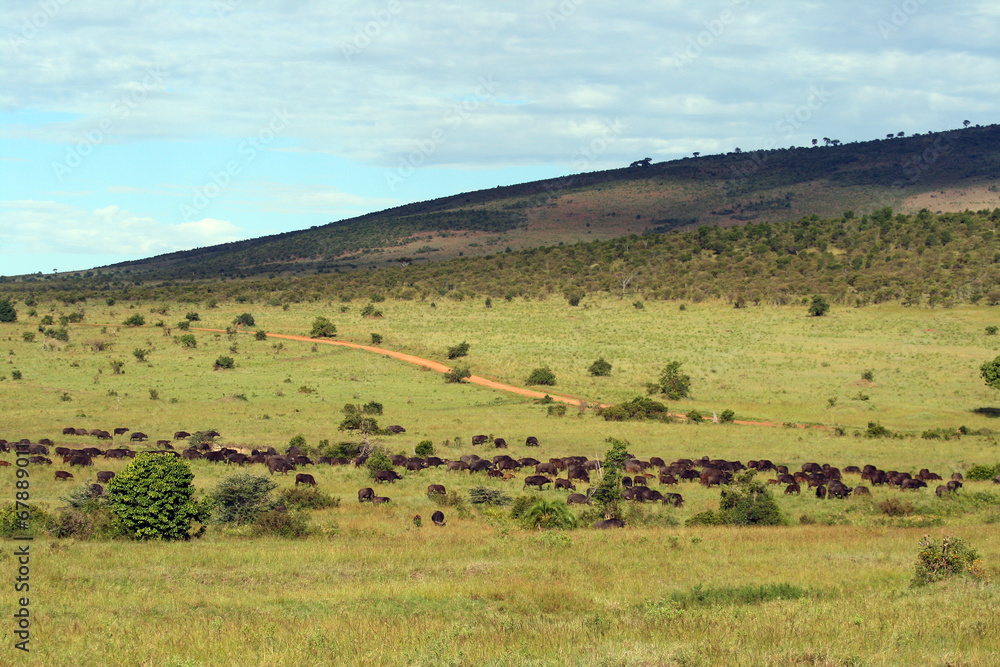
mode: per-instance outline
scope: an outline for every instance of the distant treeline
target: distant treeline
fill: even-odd
[[[738,306],[764,303],[788,304],[819,293],[838,303],[855,306],[894,301],[909,305],[945,306],[964,302],[1000,304],[1000,245],[996,242],[1000,209],[933,214],[926,210],[914,215],[896,214],[888,207],[860,218],[849,212],[836,218],[822,219],[814,216],[780,224],[764,223],[725,228],[704,226],[692,231],[624,237],[612,240],[563,245],[416,265],[304,275],[280,274],[266,277],[147,282],[142,276],[98,275],[31,277],[0,282],[0,292],[19,301],[49,299],[72,303],[93,299],[207,301],[235,300],[276,305],[299,302],[389,298],[426,300],[492,298],[565,298],[576,301],[594,293],[608,293],[632,299],[686,300],[725,299]]]

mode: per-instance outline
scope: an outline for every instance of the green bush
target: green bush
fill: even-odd
[[[966,479],[974,481],[988,481],[993,479],[996,475],[1000,475],[1000,462],[995,465],[990,465],[978,464],[971,466],[964,475]]]
[[[549,416],[564,417],[567,412],[567,405],[564,403],[558,403],[560,404],[549,405],[547,409],[547,413]]]
[[[383,340],[382,334],[375,333],[371,333],[371,345],[378,345],[382,344]]]
[[[249,313],[244,312],[238,316],[233,320],[233,325],[240,326],[251,327],[255,325],[255,321],[253,316]]]
[[[501,490],[483,486],[476,486],[469,489],[470,502],[475,505],[479,505],[483,504],[495,506],[504,506],[511,505],[514,499]]]
[[[695,424],[704,422],[704,417],[697,409],[693,409],[687,413],[686,416],[690,424],[691,423],[695,423]]]
[[[259,341],[263,341],[267,339],[267,333],[263,330],[259,330],[255,332],[255,340]]]
[[[341,442],[329,449],[329,456],[336,458],[354,459],[360,452],[360,447],[358,444],[349,442]]]
[[[185,334],[180,336],[178,340],[181,345],[186,348],[197,348],[197,340],[193,334]]]
[[[376,448],[368,457],[364,464],[367,469],[370,477],[374,479],[376,473],[380,471],[387,471],[393,469],[392,462],[384,450],[380,448]]]
[[[221,369],[231,369],[235,368],[235,363],[232,357],[226,356],[219,356],[213,365],[216,370]]]
[[[556,500],[538,499],[527,508],[520,516],[519,520],[524,527],[530,529],[572,529],[577,527],[578,523],[575,516],[563,500]]]
[[[465,365],[457,365],[444,374],[445,383],[459,383],[466,378],[471,377],[471,372],[469,366]]]
[[[670,599],[673,604],[682,609],[698,606],[727,605],[743,605],[760,604],[776,600],[792,600],[807,597],[807,592],[803,589],[787,583],[772,583],[759,585],[704,587],[700,584],[695,585],[689,592],[678,591],[671,594]]]
[[[767,485],[754,478],[754,471],[746,471],[735,478],[736,488],[725,488],[721,489],[720,512],[725,517],[725,523],[737,525],[782,525],[786,523]]]
[[[278,493],[276,504],[283,505],[289,510],[315,510],[339,507],[341,500],[315,488],[306,486],[307,487],[291,487],[283,489]]]
[[[943,580],[958,575],[966,574],[976,580],[984,577],[981,560],[977,552],[961,539],[951,536],[945,536],[939,544],[925,535],[919,544],[920,548],[911,585],[920,586]]]
[[[337,334],[335,325],[327,318],[322,316],[315,317],[309,336],[312,338],[327,338],[336,337]]]
[[[424,440],[415,445],[415,455],[422,458],[434,455],[434,447],[432,441],[428,440]]]
[[[253,522],[260,514],[271,509],[274,504],[270,498],[270,492],[279,485],[267,477],[243,473],[239,473],[220,480],[208,495],[213,507],[213,519],[218,523],[234,523],[240,525]]]
[[[602,357],[592,363],[588,370],[589,375],[597,377],[599,376],[603,377],[610,376],[613,366]]]
[[[143,315],[136,313],[126,319],[123,323],[125,326],[134,327],[142,326],[146,323]]]
[[[539,385],[552,386],[556,384],[556,378],[554,373],[549,367],[545,366],[533,370],[526,380],[526,385]]]
[[[362,406],[361,412],[368,414],[383,415],[384,407],[382,403],[375,401],[371,401]]]
[[[893,433],[888,429],[880,424],[873,422],[869,422],[865,434],[867,438],[893,437]]]
[[[720,415],[720,423],[732,423],[735,419],[735,415],[734,411],[730,409],[725,409]]]
[[[648,384],[647,388],[650,394],[659,393],[665,394],[669,400],[678,400],[682,398],[689,397],[690,387],[690,376],[680,372],[681,362],[675,360],[670,362],[664,368],[657,383]]]
[[[723,513],[710,510],[706,510],[696,514],[687,519],[684,525],[691,526],[718,525],[726,525],[727,519]]]
[[[618,421],[652,419],[665,421],[669,418],[667,405],[645,397],[637,397],[629,401],[610,406],[600,412],[605,421]]]
[[[986,335],[992,336],[998,334],[998,326],[993,325],[985,327],[985,331]]]
[[[447,349],[447,359],[455,359],[461,357],[467,356],[470,348],[469,344],[464,341],[461,343]]]
[[[256,536],[270,536],[291,539],[299,539],[308,537],[310,531],[308,519],[304,513],[272,510],[259,515],[252,524],[252,534]]]
[[[306,446],[306,441],[303,435],[299,434],[299,435],[294,436],[290,439],[288,444],[288,448],[297,447],[295,448],[301,449]]]
[[[603,463],[603,475],[591,497],[592,504],[602,513],[604,519],[621,518],[621,483],[625,461],[628,455],[627,449],[629,444],[627,440],[608,438],[607,442],[611,445],[605,456]]]
[[[167,454],[140,453],[119,473],[107,484],[106,491],[109,504],[127,534],[136,539],[188,539],[192,521],[205,522],[208,506],[194,500],[193,475],[186,460]]]
[[[808,311],[810,316],[823,316],[828,312],[830,308],[829,304],[825,298],[819,295],[813,295]]]
[[[186,320],[182,320],[176,324],[177,328],[183,331],[188,331],[190,328],[190,322]]]
[[[1000,355],[992,361],[986,362],[981,366],[981,375],[987,385],[995,389],[1000,390]]]
[[[133,356],[141,363],[146,361],[150,351],[149,349],[135,348],[133,351]]]
[[[510,518],[514,520],[519,520],[529,507],[535,503],[540,497],[532,495],[530,496],[519,496],[512,502],[509,514]]]
[[[21,371],[17,369],[16,369],[11,372],[11,378],[16,381],[21,380],[23,376]]]
[[[7,503],[0,510],[0,537],[9,538],[20,535],[31,534],[39,530],[46,530],[54,526],[54,517],[35,504],[30,504],[27,509],[20,509],[13,503]]]
[[[35,332],[24,331],[26,332],[22,332],[22,340],[27,343],[31,343],[34,342],[35,336]]]
[[[5,323],[9,323],[16,322],[17,318],[17,313],[10,298],[4,297],[6,298],[0,299],[0,322]]]
[[[354,412],[346,415],[339,425],[338,430],[358,431],[371,434],[382,434],[383,432],[379,426],[376,419],[372,417],[366,416],[360,412]]]

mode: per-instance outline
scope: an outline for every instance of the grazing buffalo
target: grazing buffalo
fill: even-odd
[[[684,500],[681,494],[675,493],[667,493],[663,494],[663,498],[662,503],[665,505],[672,505],[675,507],[680,507],[684,505]]]
[[[406,433],[406,429],[400,425],[390,425],[386,427],[386,431],[396,434]]]
[[[469,469],[469,464],[464,461],[452,461],[447,464],[447,471],[464,471]]]
[[[493,443],[495,448],[507,448],[507,444],[505,438],[495,438]]]
[[[948,487],[949,492],[954,492],[963,486],[962,482],[954,479],[946,483],[947,489]]]
[[[660,492],[654,489],[651,489],[647,487],[634,487],[637,491],[638,495],[642,498],[643,501],[650,502],[655,502],[664,500],[664,495]]]
[[[567,505],[578,504],[591,504],[590,498],[585,495],[577,493],[573,493],[568,496],[566,500]]]
[[[590,480],[589,474],[586,469],[579,466],[572,466],[568,468],[567,477],[571,480],[577,480],[589,484]]]
[[[358,494],[358,499],[359,503],[366,501],[372,501],[375,495],[373,489],[369,487],[359,489]]]
[[[438,484],[430,484],[427,489],[427,495],[446,495],[446,489],[444,485]]]
[[[316,482],[313,476],[309,474],[303,474],[301,473],[296,475],[295,484],[297,487],[300,483],[309,485],[314,487],[316,486]]]
[[[50,439],[46,438],[42,438],[38,440],[38,443],[43,445],[50,446],[50,447],[54,445],[53,441]]]
[[[533,436],[526,437],[525,445],[531,447],[529,446],[537,447],[539,446],[539,442],[537,437]]]
[[[286,474],[290,471],[295,469],[293,464],[291,463],[283,457],[276,456],[274,457],[269,457],[266,462],[269,470],[269,473],[273,475],[276,472]],[[210,452],[207,458],[216,453],[217,452]]]
[[[943,485],[938,485],[935,490],[936,496],[940,497],[949,492],[948,486]]]
[[[400,475],[394,471],[388,470],[377,471],[374,478],[376,482],[381,483],[386,482],[393,483],[397,480],[402,479]]]
[[[390,498],[386,497],[374,496],[371,498],[371,502],[375,505],[386,504],[390,502]]]
[[[184,458],[190,460],[194,460],[203,458],[204,456],[201,452],[196,449],[192,448],[188,448],[183,451],[181,455]]]
[[[552,481],[549,477],[542,475],[532,475],[525,478],[523,489],[525,489],[529,486],[537,486],[541,491],[546,484],[552,483]]]
[[[624,487],[629,488],[633,486],[633,481],[631,477],[627,476],[623,476],[622,480],[621,480],[623,488]]]
[[[81,428],[77,428],[74,433],[75,435],[80,436],[85,436],[89,435],[89,431],[87,429]]]
[[[799,484],[795,483],[791,483],[786,486],[784,493],[787,495],[795,494],[796,495],[800,494],[801,490]]]
[[[616,519],[609,519],[597,521],[592,525],[596,529],[625,528],[625,521],[620,519],[614,518]]]
[[[444,526],[446,525],[444,513],[440,510],[436,510],[432,515],[432,521],[435,525],[440,526]]]
[[[576,490],[576,488],[573,484],[571,480],[567,479],[562,479],[560,478],[555,480],[554,485],[555,490]]]
[[[960,472],[956,472],[951,475],[950,479],[954,481],[963,481],[963,476]]]
[[[927,487],[926,482],[918,479],[904,479],[901,484],[901,490],[905,490],[910,489],[915,490]]]
[[[97,439],[102,440],[112,440],[113,436],[107,431],[102,430],[96,435]]]
[[[671,474],[664,474],[659,474],[659,482],[662,486],[663,484],[670,485],[676,485],[678,482],[675,476]]]
[[[44,456],[39,456],[29,456],[28,460],[30,464],[42,464],[51,465],[52,461]]]
[[[126,434],[131,429],[124,427],[120,427],[113,429],[114,436]]]
[[[132,432],[130,436],[130,442],[143,441],[148,440],[148,435],[141,432]]]
[[[97,481],[101,483],[107,483],[116,476],[116,473],[112,471],[99,471],[97,474]]]
[[[54,477],[56,481],[63,481],[72,479],[75,477],[71,473],[64,471],[55,471]]]
[[[49,450],[45,445],[41,444],[33,444],[29,446],[28,451],[29,454],[44,455],[49,455]]]
[[[93,465],[91,457],[85,454],[78,454],[69,455],[67,462],[71,466],[89,466]]]
[[[853,493],[856,497],[859,496],[866,496],[870,497],[871,495],[870,489],[868,487],[861,485],[854,488]]]
[[[534,466],[539,464],[540,462],[539,460],[529,457],[518,459],[518,461],[522,466]]]
[[[168,448],[173,449],[173,448],[170,444],[170,440],[157,440],[156,442],[156,446],[159,447]]]
[[[474,446],[483,444],[488,441],[488,435],[473,435],[471,444]]]
[[[647,481],[644,475],[639,474],[633,477],[633,485],[648,486]]]
[[[815,493],[817,498],[825,499],[827,495],[827,489],[825,485],[819,485],[816,489]]]
[[[474,461],[469,465],[469,469],[470,473],[479,472],[493,469],[494,466],[492,462],[484,459],[481,459]]]
[[[558,471],[557,467],[551,462],[545,463],[539,463],[535,466],[535,470],[536,474],[546,474],[557,475]]]
[[[103,496],[104,492],[104,488],[99,484],[94,483],[89,486],[89,494],[91,498],[95,498]]]
[[[1000,474],[999,474],[995,476],[994,477],[992,481],[993,484],[1000,484]]]
[[[490,469],[486,471],[487,476],[491,478],[496,478],[501,479],[505,477],[504,473],[498,470]]]
[[[182,430],[180,431],[176,431],[173,436],[174,440],[178,440],[190,437],[191,433]]]
[[[71,427],[66,427],[62,429],[62,435],[75,435],[75,428]]]

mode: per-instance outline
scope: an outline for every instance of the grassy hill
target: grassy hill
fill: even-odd
[[[888,206],[910,214],[925,208],[932,212],[992,208],[1000,204],[1000,126],[990,126],[839,145],[740,152],[688,158],[638,167],[601,171],[467,193],[406,205],[305,230],[170,254],[103,267],[103,273],[141,275],[149,279],[176,279],[248,276],[286,272],[310,272],[422,262],[537,247],[717,224],[724,227],[740,224],[794,220],[807,215],[830,217],[851,209],[861,214]]]

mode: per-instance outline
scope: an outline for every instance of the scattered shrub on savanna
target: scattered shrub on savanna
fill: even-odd
[[[415,456],[425,458],[434,454],[434,449],[433,442],[429,440],[421,440],[414,448],[414,452]]]
[[[987,481],[992,480],[995,476],[1000,475],[1000,462],[994,465],[976,464],[968,469],[964,476],[967,480],[976,481]]]
[[[915,587],[925,585],[964,574],[974,580],[984,580],[986,577],[982,562],[977,551],[957,537],[945,535],[939,543],[925,535],[919,543],[920,548],[911,585]]]
[[[822,296],[818,295],[814,295],[811,300],[808,310],[809,315],[812,316],[817,317],[826,315],[830,308],[828,301]]]
[[[11,371],[11,376],[12,380],[18,381],[22,379],[23,377],[22,371],[19,370],[19,369],[15,369]]]
[[[787,521],[781,512],[767,485],[755,479],[755,470],[745,470],[734,477],[734,486],[723,487],[720,492],[720,505],[718,511],[707,510],[690,517],[685,525],[785,525]]]
[[[915,507],[912,502],[893,497],[875,502],[875,506],[881,513],[891,517],[898,517],[910,515],[915,512]]]
[[[185,348],[197,348],[197,341],[196,337],[192,334],[185,334],[180,336],[177,340],[180,345]]]
[[[338,426],[338,430],[343,431],[358,431],[364,434],[377,435],[385,435],[389,433],[381,428],[375,418],[367,415],[358,409],[357,411],[345,412],[345,416]]]
[[[263,341],[267,339],[267,333],[263,330],[259,330],[255,332],[255,340],[259,341]]]
[[[237,326],[249,327],[253,327],[255,324],[255,320],[252,314],[244,312],[235,318],[232,323]]]
[[[577,518],[563,500],[552,500],[540,498],[523,510],[518,519],[524,528],[540,530],[547,529],[557,529],[564,530],[576,528],[578,524]]]
[[[993,360],[986,362],[981,366],[981,376],[987,385],[995,389],[1000,390],[1000,355]]]
[[[371,478],[374,479],[377,472],[384,471],[390,471],[394,468],[391,460],[386,451],[380,447],[374,447],[368,455],[364,464]]]
[[[669,400],[678,400],[689,397],[690,389],[690,376],[686,374],[681,373],[680,369],[682,362],[674,360],[666,365],[656,383],[650,383],[646,385],[648,394],[654,394],[658,393],[666,395]]]
[[[667,406],[660,402],[644,397],[635,397],[634,399],[599,410],[599,414],[607,421],[643,420],[647,419],[663,421],[671,421]]]
[[[998,334],[998,327],[994,325],[990,325],[985,327],[985,331],[986,335],[991,336]]]
[[[470,503],[474,505],[481,505],[505,506],[513,504],[513,498],[501,490],[480,485],[469,488]]]
[[[874,382],[874,371],[870,369],[862,372],[861,377],[864,381]]]
[[[32,534],[37,530],[50,530],[56,523],[56,517],[34,503],[19,507],[14,503],[6,503],[0,510],[0,537],[7,538],[12,538],[16,536]]]
[[[193,475],[187,461],[168,454],[140,453],[106,485],[108,503],[126,534],[135,539],[189,539],[192,521],[205,522],[209,512],[209,504],[194,500]]]
[[[552,386],[556,384],[556,378],[554,372],[547,366],[536,368],[530,373],[525,382],[528,385],[539,385]]]
[[[231,369],[235,368],[235,362],[233,358],[228,356],[219,356],[214,363],[214,370],[227,369]]]
[[[603,460],[603,474],[591,498],[592,505],[598,509],[605,519],[621,518],[621,484],[624,468],[624,462],[628,457],[628,441],[609,437],[606,441],[610,446]]]
[[[26,331],[22,333],[22,338],[23,342],[30,343],[34,342],[35,338],[35,332]]]
[[[588,374],[595,377],[605,377],[611,375],[612,365],[602,357],[593,362],[588,369]]]
[[[446,507],[465,508],[465,501],[464,497],[454,490],[450,490],[445,494],[427,494],[427,496],[436,506]]]
[[[733,423],[735,419],[735,415],[734,411],[730,409],[726,409],[719,415],[719,419],[720,423]]]
[[[471,345],[464,341],[462,343],[448,348],[447,351],[447,359],[454,359],[467,356]]]
[[[219,481],[207,496],[212,504],[212,519],[218,523],[243,525],[253,522],[258,515],[271,509],[275,504],[270,497],[270,493],[279,485],[268,477],[244,473],[237,473]]]
[[[697,409],[693,409],[685,415],[689,423],[699,424],[705,421],[704,417]]]
[[[150,354],[151,350],[142,348],[135,348],[133,351],[133,356],[141,363],[146,361],[149,354]]]
[[[200,315],[196,312],[190,311],[185,315],[185,319],[189,322],[200,321]]]
[[[891,438],[896,436],[892,431],[878,423],[873,422],[869,422],[865,434],[866,437],[871,438]]]
[[[182,320],[184,321],[180,321],[176,324],[177,328],[183,331],[188,331],[190,328],[190,322],[186,320]]]
[[[316,510],[340,507],[340,498],[332,496],[316,488],[305,486],[301,487],[288,487],[278,492],[275,505],[283,505],[289,510]]]
[[[260,513],[251,524],[251,534],[257,537],[279,537],[289,539],[299,539],[307,537],[313,532],[310,528],[308,518],[305,512],[297,511],[283,511],[277,509]]]
[[[457,365],[445,373],[444,374],[445,383],[459,383],[466,378],[471,377],[471,371],[468,365]]]
[[[323,316],[317,316],[313,321],[309,336],[312,338],[325,338],[336,337],[337,334],[335,325],[327,318]]]
[[[145,325],[145,319],[143,315],[137,313],[124,320],[123,325],[131,327],[137,327]]]
[[[567,412],[567,405],[564,403],[558,403],[560,404],[549,405],[547,408],[547,415],[552,416],[560,417],[564,417]]]
[[[306,446],[306,440],[303,434],[299,434],[292,437],[289,441],[287,447],[289,449],[293,447],[300,449],[300,450]]]
[[[383,340],[383,336],[380,334],[374,332],[370,334],[371,336],[371,345],[378,345],[382,344]]]
[[[11,299],[6,297],[0,300],[0,323],[12,323],[17,321],[17,312]]]
[[[382,311],[375,308],[373,303],[368,303],[362,310],[360,314],[361,318],[381,318],[383,315]]]

